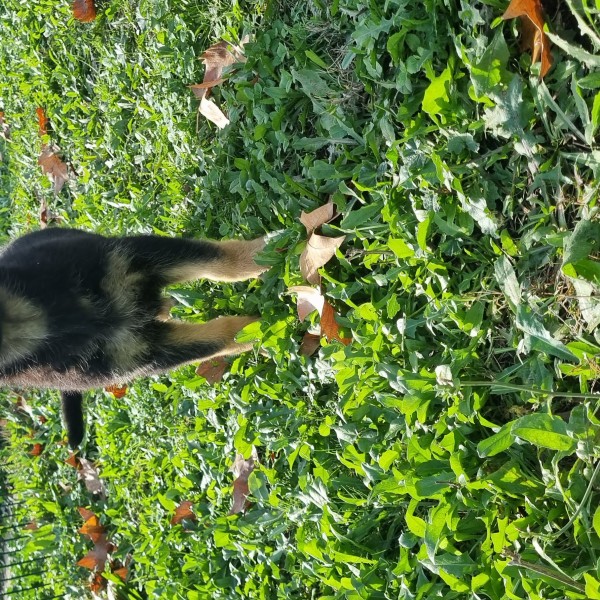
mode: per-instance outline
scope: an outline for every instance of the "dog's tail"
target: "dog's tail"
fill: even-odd
[[[84,436],[85,426],[83,412],[83,396],[81,392],[73,391],[61,391],[62,403],[62,410],[63,418],[67,431],[69,445],[74,449],[80,444]]]

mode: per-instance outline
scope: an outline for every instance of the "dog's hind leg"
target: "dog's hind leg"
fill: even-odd
[[[202,324],[171,321],[167,322],[157,322],[153,325],[154,331],[154,341],[151,351],[152,358],[151,363],[153,372],[163,372],[187,363],[219,356],[233,355],[252,349],[253,343],[239,343],[235,341],[236,334],[249,324],[258,319],[254,317],[232,316],[225,316],[214,319]]]
[[[156,236],[137,236],[121,239],[118,244],[130,255],[133,267],[155,275],[161,279],[163,286],[202,278],[226,282],[241,281],[259,276],[266,268],[255,263],[255,257],[264,248],[264,238],[248,241],[238,240],[220,241],[173,238],[164,238]]]

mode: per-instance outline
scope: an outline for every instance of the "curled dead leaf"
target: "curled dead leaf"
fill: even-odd
[[[505,20],[520,17],[522,25],[522,47],[525,49],[530,49],[532,53],[532,63],[541,59],[540,77],[544,77],[552,66],[552,57],[550,51],[550,43],[544,31],[544,19],[542,6],[540,0],[512,0],[502,17]]]
[[[101,525],[99,518],[93,513],[85,522],[82,527],[78,530],[80,534],[88,536],[94,543],[100,542],[106,531],[103,525]]]
[[[96,17],[96,10],[94,0],[74,0],[72,7],[73,17],[81,22],[89,22],[93,21]]]
[[[84,507],[78,507],[78,511],[84,520],[85,521],[96,515],[92,511]]]
[[[316,310],[321,316],[325,300],[319,288],[317,287],[305,286],[292,286],[288,291],[297,294],[297,307],[298,317],[300,321],[304,321],[307,316]]]
[[[36,114],[38,122],[38,132],[40,136],[48,135],[48,120],[45,111],[41,106],[36,109]]]
[[[128,568],[126,567],[121,567],[112,571],[112,573],[118,576],[122,581],[126,581],[127,580],[128,572]]]
[[[233,503],[228,515],[240,513],[246,506],[246,501],[249,494],[249,488],[248,479],[255,467],[255,462],[259,459],[255,448],[253,446],[251,455],[249,459],[245,459],[242,454],[237,454],[231,469],[235,477],[233,484]]]
[[[69,456],[69,458],[65,460],[65,463],[72,467],[79,470],[80,466],[79,461],[75,453],[72,452]]]
[[[301,342],[299,351],[301,355],[306,356],[310,356],[316,352],[320,346],[320,342],[321,336],[308,332],[304,336]]]
[[[340,328],[335,318],[335,311],[329,302],[325,301],[321,318],[321,332],[329,341],[336,340],[345,345],[351,344],[351,338],[345,338],[340,335]]]
[[[58,149],[56,146],[44,145],[38,159],[38,163],[53,185],[55,193],[59,193],[69,179],[68,169],[66,164],[60,159],[57,153]]]
[[[171,525],[175,525],[181,523],[184,519],[197,521],[197,517],[191,509],[194,504],[190,501],[183,501],[176,509],[173,517],[170,522]]]
[[[309,237],[315,230],[333,219],[335,215],[335,204],[329,201],[328,203],[308,213],[302,212],[300,218],[301,223],[305,226]]]
[[[30,450],[30,455],[35,456],[40,456],[43,450],[43,445],[40,443],[35,443],[31,451]]]
[[[220,79],[224,68],[237,62],[241,62],[245,60],[242,50],[236,46],[224,41],[220,41],[207,49],[200,57],[200,59],[206,67],[203,83],[212,82]]]
[[[96,543],[93,549],[88,552],[83,558],[76,563],[77,565],[93,571],[100,572],[104,571],[105,566],[108,556],[113,550],[113,546],[105,538],[100,542]]]
[[[95,465],[90,461],[82,457],[79,458],[80,467],[78,474],[78,478],[83,481],[87,490],[93,494],[97,495],[101,498],[106,498],[106,490]]]
[[[108,386],[104,390],[111,394],[117,399],[124,397],[126,394],[128,389],[127,385],[114,385]]]
[[[228,368],[228,363],[225,357],[218,357],[201,362],[196,369],[196,374],[205,378],[208,383],[212,385],[221,381],[222,381],[224,374]]]
[[[306,246],[300,258],[300,270],[304,279],[310,283],[316,284],[320,283],[320,276],[317,270],[323,266],[334,256],[336,251],[341,245],[345,239],[345,236],[335,237],[331,238],[312,233],[309,238]]]
[[[203,83],[190,86],[195,96],[200,100],[199,113],[212,122],[220,128],[224,128],[230,122],[223,112],[213,101],[208,99],[211,88],[225,81],[221,76],[225,68],[237,62],[241,62],[246,61],[243,52],[244,40],[241,47],[224,41],[220,41],[207,49],[200,57],[206,68]]]
[[[229,120],[217,105],[212,100],[208,99],[203,95],[200,100],[199,111],[202,115],[221,129],[227,126],[230,122]]]

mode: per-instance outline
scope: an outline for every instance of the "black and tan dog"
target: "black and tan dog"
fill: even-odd
[[[222,317],[200,324],[167,320],[169,310],[161,289],[168,285],[201,278],[229,282],[257,277],[264,269],[253,260],[265,244],[262,238],[251,241],[215,241],[165,238],[147,235],[112,238],[76,230],[55,228],[28,234],[8,245],[0,255],[0,385],[60,389],[62,393],[62,407],[70,445],[77,446],[82,441],[84,430],[81,392],[87,389],[125,383],[138,376],[165,372],[179,365],[206,358],[237,353],[250,349],[251,345],[237,343],[234,336],[255,317]]]

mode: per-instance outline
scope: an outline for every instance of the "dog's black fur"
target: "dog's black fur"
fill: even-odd
[[[138,376],[164,372],[182,364],[211,357],[236,353],[249,349],[252,345],[235,343],[235,335],[254,317],[222,317],[203,324],[168,321],[169,308],[161,291],[165,286],[202,277],[218,281],[238,281],[258,276],[263,269],[253,259],[264,245],[264,240],[222,242],[142,236],[111,238],[72,229],[52,228],[28,234],[9,244],[0,255],[0,384],[21,387],[55,388],[62,391],[62,407],[70,445],[74,447],[81,443],[84,433],[82,391],[91,388],[122,384]]]

